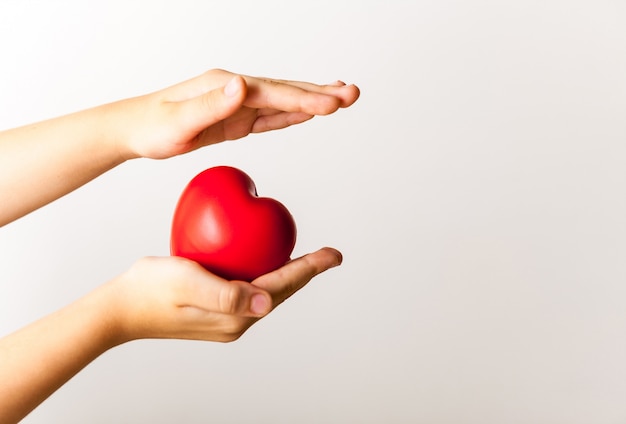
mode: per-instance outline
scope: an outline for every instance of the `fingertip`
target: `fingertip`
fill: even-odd
[[[325,251],[329,256],[329,264],[330,264],[329,268],[332,268],[341,265],[343,261],[343,254],[338,250],[334,248],[330,247],[325,247],[319,250],[321,251]]]
[[[355,99],[355,100],[359,98],[361,93],[360,89],[357,85],[353,84],[352,83],[349,87],[352,91],[354,95]]]
[[[342,103],[341,107],[347,107],[351,105],[357,101],[360,96],[360,91],[359,87],[353,84],[351,84],[341,88],[346,93],[342,98]]]
[[[331,113],[340,108],[345,108],[350,106],[357,101],[360,96],[360,91],[359,87],[354,84],[347,84],[341,81],[337,81],[337,82],[329,84],[326,87],[330,89],[327,92],[328,95],[335,97],[336,102],[331,106],[335,108]]]
[[[251,297],[249,310],[252,315],[260,317],[267,315],[271,311],[272,307],[272,300],[270,295],[266,293],[256,293]]]

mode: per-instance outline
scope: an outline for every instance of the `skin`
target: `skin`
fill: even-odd
[[[304,122],[316,115],[328,115],[353,104],[359,96],[358,87],[340,82],[327,85],[244,76],[221,70],[211,70],[199,76],[159,91],[0,133],[0,226],[5,225],[70,192],[118,165],[136,158],[165,159],[220,142],[244,137],[249,134],[279,129]],[[66,307],[0,339],[0,423],[18,422],[89,363],[111,348],[134,340],[150,338],[186,339],[226,342],[235,341],[252,325],[308,283],[314,276],[342,263],[340,251],[326,247],[291,261],[281,268],[251,282],[227,281],[208,272],[196,263],[179,257],[148,257],[140,259],[129,269]]]

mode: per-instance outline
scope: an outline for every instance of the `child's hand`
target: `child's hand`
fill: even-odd
[[[127,272],[103,287],[113,297],[101,297],[109,300],[107,306],[103,305],[112,317],[113,323],[110,328],[117,334],[112,334],[114,345],[136,339],[151,338],[166,338],[189,339],[225,342],[236,340],[253,324],[305,285],[316,275],[341,263],[341,254],[334,249],[326,248],[292,261],[278,270],[260,277],[251,283],[239,281],[227,281],[210,273],[196,263],[182,258],[172,257],[145,258],[139,261]]]
[[[126,159],[141,157],[160,159],[182,154],[210,144],[241,138],[249,134],[284,128],[288,126],[306,121],[316,115],[326,115],[353,104],[359,96],[359,89],[353,85],[346,85],[341,82],[321,86],[310,83],[256,78],[238,75],[222,70],[211,70],[197,77],[157,92],[111,104],[108,109],[114,118],[110,120],[120,153]]]
[[[227,342],[236,340],[253,324],[306,284],[314,276],[341,263],[341,254],[333,249],[325,248],[290,262],[278,270],[260,277],[251,283],[224,280],[208,272],[195,262],[175,257],[146,258],[137,262],[130,270],[66,307],[0,339],[0,423],[17,422],[84,367],[109,349],[131,340],[147,338],[175,338]]]

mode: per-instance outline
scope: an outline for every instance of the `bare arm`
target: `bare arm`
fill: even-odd
[[[0,226],[10,222],[68,193],[125,161],[116,150],[115,145],[107,140],[103,120],[103,108],[98,108],[2,132],[0,138]]]

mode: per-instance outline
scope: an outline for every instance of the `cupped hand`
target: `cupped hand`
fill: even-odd
[[[108,285],[109,292],[114,294],[114,329],[117,333],[117,343],[146,338],[170,338],[228,342],[236,340],[253,324],[307,284],[313,277],[341,263],[341,254],[333,248],[325,248],[294,260],[277,270],[262,276],[250,283],[239,281],[228,281],[208,272],[197,263],[178,257],[150,257],[139,260],[131,269]]]
[[[111,119],[111,122],[120,123],[114,130],[120,153],[125,159],[140,157],[160,159],[182,154],[207,145],[241,138],[249,134],[279,129],[306,121],[317,115],[327,115],[353,104],[361,94],[355,85],[347,85],[339,81],[324,86],[306,82],[251,77],[239,75],[223,70],[215,69],[191,79],[162,90],[147,95],[121,101],[110,106],[111,113],[122,112],[122,119]]]

